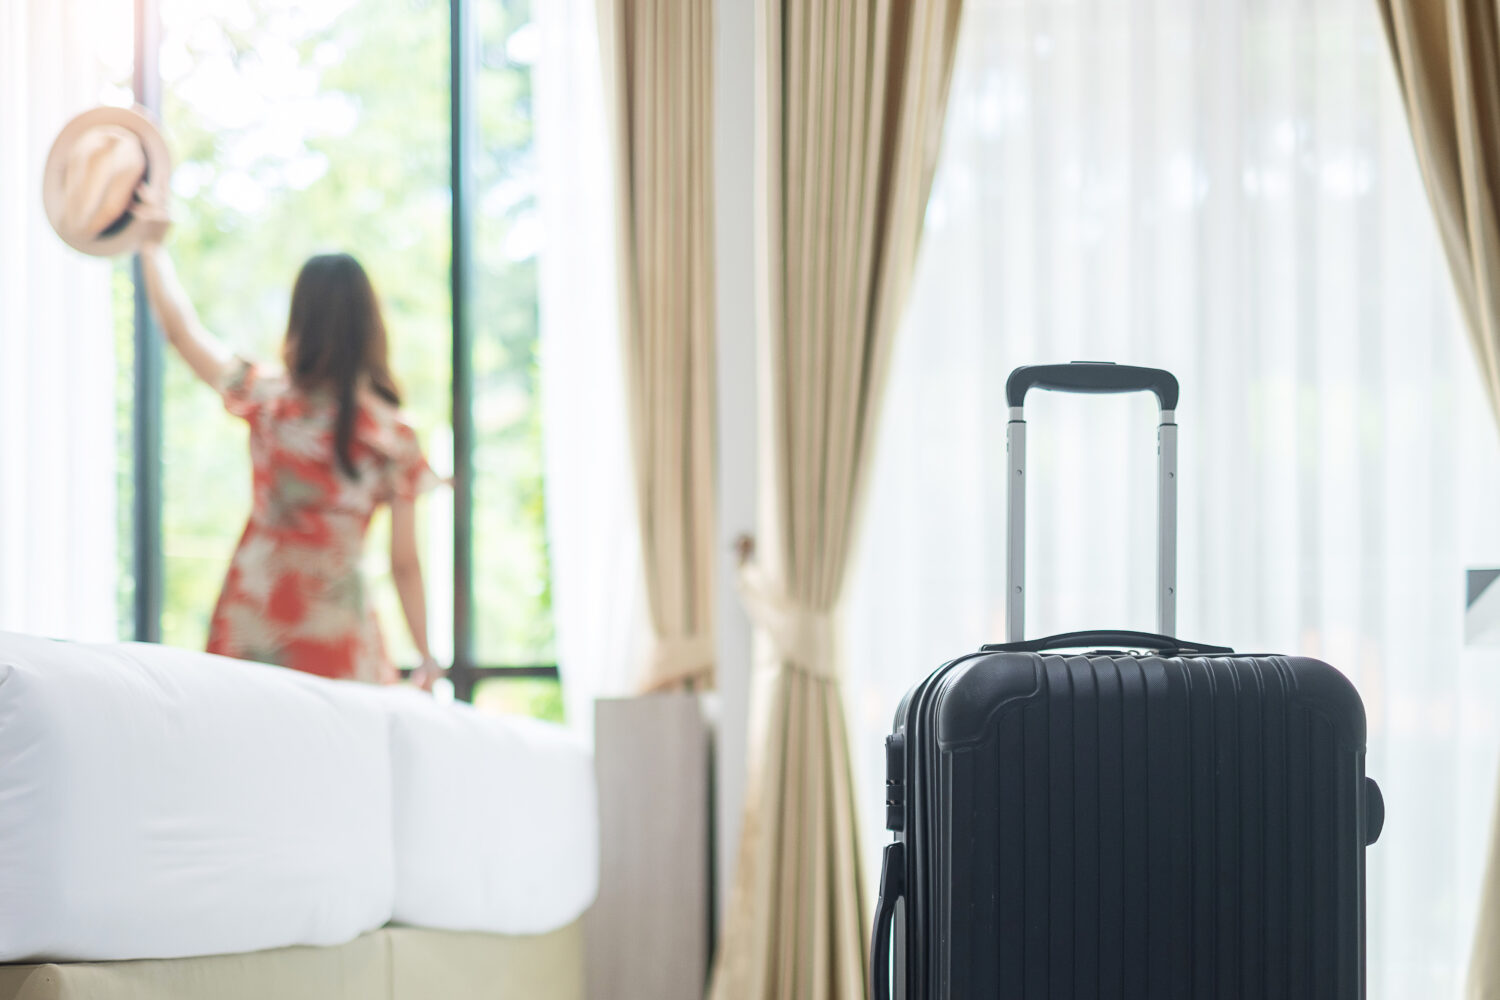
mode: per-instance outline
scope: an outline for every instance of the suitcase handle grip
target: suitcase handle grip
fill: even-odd
[[[871,976],[873,1000],[891,1000],[891,947],[897,900],[905,895],[905,878],[904,843],[899,841],[887,845],[883,853],[882,868],[871,945]]]
[[[1106,645],[1150,650],[1165,654],[1193,653],[1215,655],[1233,654],[1232,648],[1185,640],[1159,634],[1125,630],[1089,630],[1059,634],[1038,639],[982,645],[981,652],[1024,652],[1039,653],[1047,650]]]
[[[1161,410],[1176,410],[1180,388],[1175,377],[1166,370],[1105,362],[1076,361],[1065,364],[1026,365],[1016,368],[1007,379],[1006,386],[1008,405],[1013,408],[1023,407],[1026,393],[1033,388],[1080,393],[1100,394],[1150,391],[1156,394]]]

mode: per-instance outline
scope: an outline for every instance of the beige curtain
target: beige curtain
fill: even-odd
[[[717,1000],[862,1000],[867,994],[866,914],[834,625],[894,334],[909,284],[938,149],[957,33],[961,0],[765,0],[758,7],[757,235],[759,260],[761,560],[744,566],[741,590],[764,647],[755,675],[747,799],[740,854],[712,990]]]
[[[601,53],[615,152],[618,261],[623,352],[642,557],[653,642],[640,686],[644,690],[712,684],[715,519],[713,318],[714,312],[712,74],[712,3],[674,0],[598,0]]]
[[[1380,6],[1419,161],[1482,376],[1494,410],[1500,418],[1500,219],[1495,199],[1500,190],[1500,25],[1495,4],[1486,0],[1377,0]]]
[[[1500,220],[1495,199],[1500,192],[1500,20],[1494,0],[1378,0],[1422,172],[1474,350],[1493,411],[1500,418]],[[1492,835],[1468,985],[1470,1000],[1500,1000],[1500,821],[1498,817]]]
[[[1500,795],[1497,795],[1495,818],[1491,831],[1489,855],[1481,893],[1481,900],[1469,973],[1467,995],[1470,1000],[1500,1000]]]

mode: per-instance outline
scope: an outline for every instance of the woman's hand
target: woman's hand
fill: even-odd
[[[431,655],[424,657],[421,663],[413,672],[410,678],[412,683],[421,690],[431,692],[436,681],[446,675],[446,670]]]
[[[150,185],[143,181],[136,190],[135,201],[131,213],[137,224],[143,228],[143,248],[152,248],[162,243],[172,223],[169,213],[164,202]]]

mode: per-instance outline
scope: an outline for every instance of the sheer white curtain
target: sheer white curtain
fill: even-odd
[[[1491,807],[1500,703],[1500,654],[1463,648],[1464,567],[1500,565],[1500,447],[1480,392],[1419,178],[1374,5],[1365,0],[1212,4],[1188,0],[970,0],[966,7],[942,161],[928,213],[921,263],[894,367],[861,553],[846,611],[850,711],[870,858],[883,840],[882,739],[902,691],[943,660],[1004,636],[1004,376],[1018,363],[1100,358],[1168,367],[1181,377],[1180,633],[1246,650],[1292,650],[1328,659],[1356,680],[1369,710],[1369,771],[1384,787],[1390,819],[1369,857],[1371,998],[1458,997],[1463,982]],[[1153,627],[1154,403],[1149,399],[1034,395],[1028,401],[1031,469],[1028,634],[1088,626]]]
[[[569,724],[591,735],[594,698],[632,693],[645,637],[642,575],[627,432],[616,289],[612,156],[605,112],[595,0],[550,0],[532,9],[541,48],[534,66],[538,213],[544,240],[539,256],[540,362],[548,528],[557,652]]]
[[[99,5],[70,0],[10,0],[0,5],[0,629],[82,639],[114,639],[117,620],[115,360],[110,301],[111,264],[76,255],[52,233],[41,207],[42,167],[52,140],[69,117],[101,101],[109,34],[122,26]],[[130,12],[123,4],[125,53],[129,52]]]

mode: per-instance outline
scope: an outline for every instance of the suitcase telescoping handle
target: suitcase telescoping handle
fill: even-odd
[[[1010,643],[1020,642],[1024,635],[1026,425],[1024,418],[1024,399],[1031,388],[1090,394],[1150,391],[1156,395],[1160,409],[1158,432],[1158,569],[1157,602],[1158,633],[1171,637],[1176,625],[1176,457],[1177,445],[1175,413],[1179,392],[1177,379],[1165,370],[1100,362],[1075,362],[1064,364],[1021,366],[1010,374],[1006,386],[1010,417],[1007,427],[1008,475],[1007,638]]]

